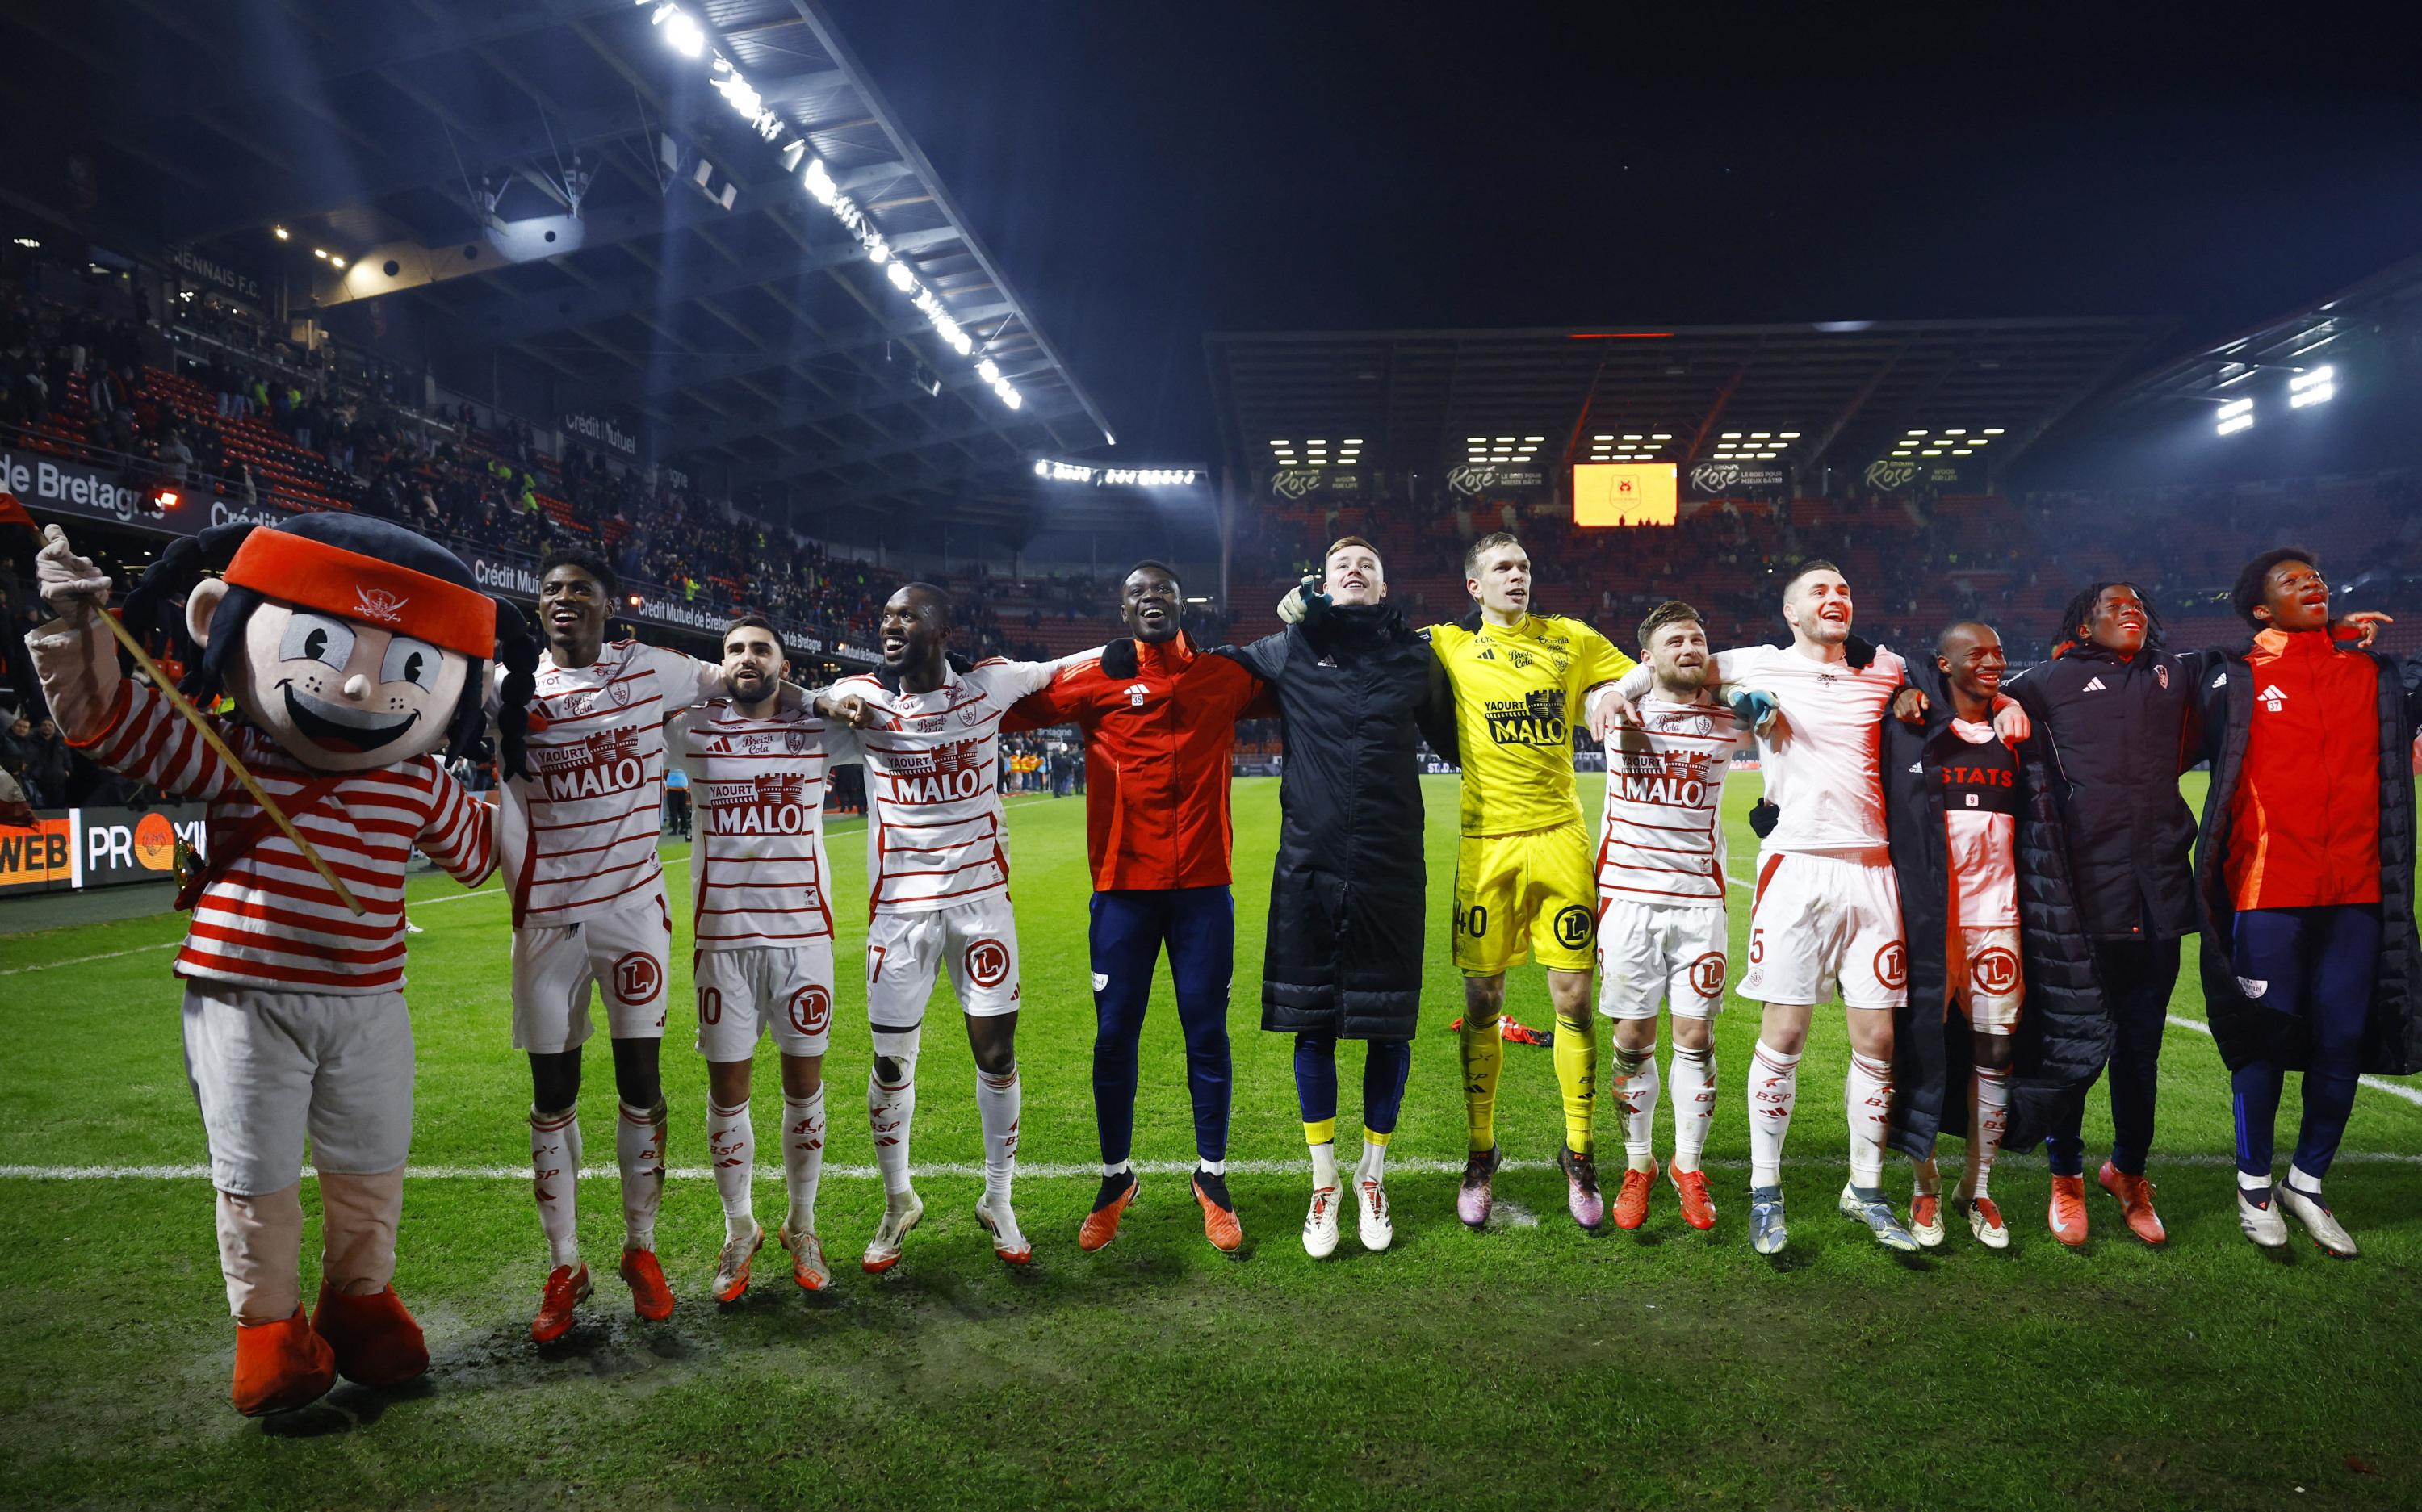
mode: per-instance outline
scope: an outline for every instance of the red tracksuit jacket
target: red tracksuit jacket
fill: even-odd
[[[2334,649],[2329,633],[2266,630],[2256,636],[2248,656],[2254,685],[2252,723],[2239,784],[2232,797],[2232,835],[2226,858],[2228,881],[2239,910],[2379,903],[2381,899],[2379,671],[2371,657]]]
[[[1276,715],[1261,681],[1234,660],[1198,653],[1184,633],[1165,646],[1134,642],[1139,666],[1133,677],[1113,677],[1095,655],[1066,666],[1046,687],[1017,702],[1002,724],[1005,731],[1031,730],[1074,722],[1085,732],[1089,851],[1096,890],[1161,890],[1228,885],[1231,875],[1230,764],[1236,720]]]

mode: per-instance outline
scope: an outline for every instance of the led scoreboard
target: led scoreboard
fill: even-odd
[[[1653,525],[1671,526],[1676,522],[1678,504],[1677,465],[1670,463],[1575,464],[1572,493],[1575,526],[1585,528]]]

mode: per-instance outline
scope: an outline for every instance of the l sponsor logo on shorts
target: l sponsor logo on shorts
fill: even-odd
[[[1554,932],[1559,943],[1569,949],[1581,949],[1589,944],[1594,937],[1595,924],[1589,910],[1579,906],[1568,906],[1558,911],[1553,922]]]
[[[998,939],[985,938],[975,941],[967,948],[963,963],[968,980],[976,987],[989,989],[999,986],[1009,978],[1012,958],[1007,947]]]
[[[788,1005],[788,1014],[791,1025],[798,1034],[810,1037],[824,1032],[828,1025],[831,1008],[830,994],[824,986],[810,984],[800,989],[792,996]]]
[[[1879,948],[1874,956],[1874,970],[1879,984],[1888,990],[1900,990],[1905,987],[1907,979],[1907,958],[1903,942],[1895,939]]]
[[[1703,999],[1713,1000],[1722,997],[1728,961],[1722,952],[1709,952],[1699,956],[1687,968],[1687,978],[1692,989]]]
[[[664,986],[664,969],[662,964],[645,953],[635,951],[625,954],[615,963],[611,972],[614,991],[619,1000],[627,1005],[639,1006],[655,1000]]]
[[[2005,947],[1992,946],[1977,953],[1970,963],[1971,983],[1976,992],[1993,996],[2005,996],[2018,985],[2021,978],[2021,964],[2017,955]]]

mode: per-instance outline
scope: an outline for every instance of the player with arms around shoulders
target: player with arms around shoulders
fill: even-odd
[[[1032,1257],[1011,1207],[1021,1100],[1014,1038],[1021,998],[1018,943],[1009,889],[1008,836],[999,791],[1000,722],[1017,701],[1046,685],[1061,664],[989,659],[961,672],[946,655],[953,621],[950,596],[933,585],[910,582],[886,601],[879,622],[882,666],[873,672],[841,679],[827,691],[832,712],[856,729],[866,769],[871,922],[867,946],[868,1003],[874,1058],[869,1084],[869,1119],[886,1191],[886,1211],[860,1262],[868,1273],[890,1269],[924,1210],[910,1183],[910,1140],[916,1098],[915,1071],[924,1012],[945,965],[962,1009],[977,1071],[977,1101],[983,1140],[983,1193],[975,1210],[999,1258],[1017,1266]]]
[[[1593,1149],[1597,1041],[1590,1005],[1596,908],[1591,864],[1593,845],[1575,786],[1572,719],[1590,689],[1632,671],[1635,662],[1581,620],[1532,612],[1532,561],[1516,537],[1503,530],[1478,538],[1465,554],[1466,588],[1478,606],[1464,621],[1430,628],[1431,646],[1454,693],[1462,777],[1453,954],[1465,982],[1465,1015],[1459,1047],[1465,1076],[1469,1151],[1457,1199],[1458,1217],[1475,1229],[1487,1221],[1500,1153],[1493,1117],[1502,1056],[1501,1026],[1507,969],[1531,954],[1545,968],[1556,1025],[1552,1054],[1566,1117],[1557,1162],[1567,1177],[1569,1213],[1581,1227],[1595,1229],[1605,1218]]]
[[[2210,1025],[2233,1083],[2240,1226],[2255,1244],[2275,1249],[2288,1241],[2283,1207],[2327,1253],[2351,1258],[2359,1248],[2320,1193],[2351,1114],[2360,1074],[2410,1074],[2422,1067],[2422,950],[2414,917],[2414,817],[2411,750],[2422,703],[2422,656],[2398,665],[2339,637],[2370,638],[2363,619],[2330,620],[2331,590],[2310,551],[2286,546],[2257,556],[2240,574],[2233,601],[2254,634],[2203,682],[2201,721],[2212,775],[2194,858],[2203,912],[2200,966]],[[2274,1129],[2287,1070],[2302,1069],[2302,1120],[2288,1173],[2274,1187]]]
[[[1102,1186],[1079,1234],[1079,1249],[1092,1252],[1109,1244],[1139,1189],[1131,1158],[1140,1037],[1157,960],[1165,946],[1185,1043],[1198,1162],[1190,1183],[1210,1243],[1226,1253],[1239,1250],[1242,1231],[1225,1184],[1231,1079],[1227,1020],[1235,934],[1231,874],[1230,767],[1236,720],[1273,713],[1261,682],[1232,659],[1200,653],[1179,625],[1182,589],[1173,568],[1151,559],[1136,564],[1122,584],[1120,613],[1132,637],[1064,663],[1047,686],[1019,701],[1004,727],[1014,731],[1077,723],[1086,741],[1088,846],[1094,885],[1088,933],[1097,1020],[1092,1079],[1103,1166]]]
[[[1636,1230],[1644,1221],[1657,1171],[1652,1138],[1660,1084],[1656,1056],[1659,1002],[1672,1016],[1674,1046],[1671,1077],[1675,1142],[1669,1171],[1686,1222],[1704,1231],[1717,1219],[1700,1161],[1712,1119],[1717,1084],[1712,1023],[1722,1003],[1727,966],[1726,872],[1722,795],[1733,750],[1748,737],[1745,724],[1716,694],[1714,663],[1697,610],[1679,601],[1667,601],[1643,620],[1638,638],[1654,677],[1649,693],[1636,702],[1638,723],[1615,725],[1604,737],[1608,776],[1596,871],[1601,1012],[1612,1020],[1614,1070],[1609,1087],[1620,1107],[1628,1165],[1612,1213],[1617,1227]]]
[[[1832,562],[1810,559],[1786,580],[1781,599],[1792,644],[1725,651],[1716,657],[1717,677],[1756,729],[1766,801],[1777,808],[1756,862],[1749,963],[1738,991],[1766,1004],[1747,1092],[1752,1141],[1752,1246],[1762,1254],[1777,1253],[1788,1243],[1780,1177],[1783,1148],[1796,1100],[1797,1074],[1816,1003],[1839,990],[1852,1051],[1845,1089],[1850,1173],[1837,1205],[1887,1248],[1911,1252],[1918,1246],[1879,1188],[1892,1086],[1893,1013],[1906,1000],[1907,960],[1895,877],[1890,864],[1879,773],[1880,721],[1907,682],[1901,657],[1853,638],[1850,586]],[[1593,728],[1640,719],[1630,701],[1647,689],[1648,673],[1638,670],[1593,701]]]
[[[823,823],[829,768],[860,759],[852,732],[807,703],[786,712],[779,698],[789,663],[770,621],[749,613],[733,621],[724,633],[722,671],[730,693],[678,718],[670,735],[671,754],[690,776],[696,837],[691,858],[698,1047],[709,1064],[707,1143],[728,1227],[712,1288],[718,1302],[733,1302],[745,1292],[763,1232],[750,1209],[756,1142],[750,1110],[752,1060],[759,1038],[770,1033],[779,1052],[783,1103],[781,1148],[789,1209],[778,1232],[799,1287],[819,1291],[831,1284],[814,1222],[826,1126],[822,1071],[834,1004],[833,924]]]
[[[1294,1072],[1314,1184],[1302,1233],[1307,1253],[1325,1259],[1339,1244],[1339,1186],[1335,1157],[1338,1039],[1363,1039],[1363,1135],[1355,1185],[1359,1235],[1366,1251],[1384,1251],[1393,1242],[1392,1220],[1384,1187],[1385,1151],[1400,1112],[1419,1016],[1426,901],[1420,749],[1424,737],[1440,753],[1455,748],[1452,698],[1426,639],[1387,603],[1384,568],[1376,549],[1360,537],[1345,537],[1324,554],[1325,591],[1305,595],[1300,619],[1281,633],[1224,654],[1236,658],[1273,689],[1286,728],[1281,835],[1273,874],[1263,972],[1263,1030],[1295,1035]]]
[[[616,1144],[626,1228],[620,1269],[641,1318],[669,1317],[674,1300],[653,1251],[653,1226],[663,1195],[666,1111],[658,1066],[666,1016],[670,917],[659,856],[668,718],[728,693],[722,669],[681,653],[605,637],[617,581],[611,568],[586,546],[557,546],[542,560],[538,612],[547,650],[537,669],[527,774],[503,783],[499,843],[512,903],[511,982],[514,1046],[529,1054],[533,1089],[530,1132],[535,1195],[553,1266],[530,1332],[542,1344],[563,1336],[592,1286],[578,1250],[574,1203],[582,1148],[576,1109],[592,989],[605,1000],[619,1106]]]
[[[1942,631],[1931,665],[1911,668],[1911,681],[1923,696],[1922,723],[1887,719],[1882,728],[1885,805],[1910,960],[1908,1001],[1898,1016],[1891,1142],[1917,1164],[1910,1229],[1929,1249],[1943,1239],[1935,1145],[1939,1132],[1966,1133],[1966,1166],[1953,1201],[1980,1244],[2007,1248],[2010,1234],[1988,1189],[1992,1165],[2005,1142],[2023,1149],[2053,1130],[2107,1058],[2112,1032],[2090,939],[2076,906],[2058,792],[2064,785],[2043,726],[2020,742],[2005,742],[1990,723],[2006,664],[2000,637],[1989,624],[1962,621]]]

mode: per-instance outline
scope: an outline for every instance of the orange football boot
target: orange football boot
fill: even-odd
[[[2062,1243],[2072,1248],[2082,1246],[2087,1238],[2088,1223],[2082,1175],[2056,1175],[2052,1176],[2048,1221],[2052,1234]]]
[[[618,1272],[631,1288],[635,1312],[643,1319],[660,1321],[670,1316],[676,1302],[653,1251],[626,1246]]]
[[[2153,1205],[2152,1198],[2155,1188],[2144,1174],[2131,1175],[2121,1172],[2107,1158],[2098,1173],[2098,1183],[2119,1202],[2127,1226],[2136,1236],[2148,1245],[2162,1245],[2166,1239],[2166,1231]]]
[[[1205,1189],[1202,1173],[1198,1172],[1191,1180],[1191,1189],[1203,1211],[1205,1237],[1215,1248],[1224,1253],[1234,1254],[1240,1249],[1242,1240],[1241,1223],[1235,1211]]]
[[[543,1288],[542,1301],[530,1330],[532,1341],[543,1344],[560,1339],[573,1326],[576,1306],[590,1295],[593,1286],[584,1263],[580,1267],[558,1266],[550,1274]]]
[[[1079,1251],[1090,1252],[1100,1251],[1115,1238],[1124,1214],[1140,1195],[1140,1182],[1128,1172],[1128,1179],[1117,1194],[1090,1212],[1080,1227]]]
[[[1653,1159],[1648,1169],[1627,1168],[1621,1182],[1612,1212],[1613,1222],[1619,1229],[1635,1230],[1642,1226],[1647,1214],[1650,1195],[1659,1170]]]
[[[1682,1217],[1695,1230],[1705,1231],[1713,1228],[1717,1218],[1703,1170],[1680,1171],[1668,1168],[1669,1178],[1679,1195]]]

